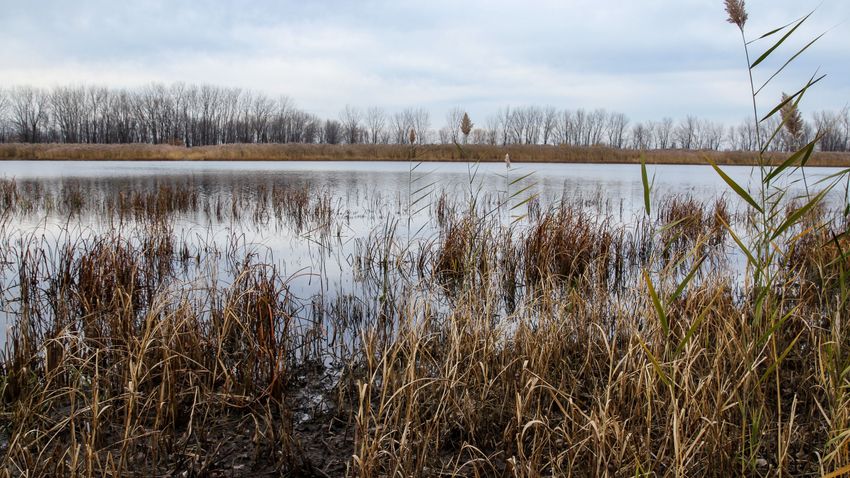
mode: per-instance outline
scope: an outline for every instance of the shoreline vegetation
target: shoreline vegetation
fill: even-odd
[[[289,229],[325,251],[342,250],[339,234],[359,212],[356,205],[303,189],[272,185],[247,189],[234,180],[227,194],[204,195],[202,190],[152,182],[150,188],[86,190],[69,182],[54,190],[31,182],[0,179],[0,305],[9,312],[10,326],[0,361],[0,476],[345,476],[349,477],[418,476],[726,476],[823,475],[848,463],[848,328],[840,318],[847,306],[845,238],[830,244],[833,232],[847,230],[847,221],[825,207],[813,209],[774,242],[784,252],[774,269],[783,282],[782,326],[765,333],[749,282],[738,282],[729,230],[753,232],[750,217],[735,210],[726,198],[708,202],[687,195],[654,195],[655,211],[622,226],[598,215],[606,202],[562,199],[551,208],[534,199],[521,225],[490,211],[507,206],[497,198],[436,195],[421,216],[435,232],[410,239],[398,226],[408,214],[393,211],[392,200],[370,203],[388,214],[351,254],[349,272],[364,293],[301,295],[277,261],[294,255],[269,257],[250,244],[246,231]],[[51,218],[67,225],[53,235],[17,225]],[[181,231],[186,217],[209,224],[189,235]],[[210,233],[213,224],[229,225],[225,238]],[[84,228],[94,216],[100,218],[105,230]]]
[[[744,151],[668,150],[648,150],[622,149],[600,146],[589,147],[526,145],[497,146],[493,145],[418,145],[414,147],[405,145],[367,144],[344,145],[308,144],[234,144],[194,147],[140,144],[41,144],[7,143],[0,145],[0,160],[137,161],[406,161],[411,160],[431,162],[502,162],[507,152],[513,162],[620,164],[640,164],[642,153],[648,164],[706,165],[709,159],[718,165],[757,165],[758,152]],[[835,167],[850,167],[850,153],[828,152],[817,152],[809,159],[808,166]],[[776,152],[764,155],[774,164],[779,164],[792,154]]]

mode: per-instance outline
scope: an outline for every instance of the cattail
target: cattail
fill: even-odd
[[[727,22],[737,25],[742,31],[748,18],[745,6],[745,0],[725,0],[725,7],[729,16]]]
[[[412,127],[409,132],[409,140],[410,144],[414,144],[416,140],[416,134],[414,129]]]
[[[511,161],[510,154],[508,153],[506,153],[504,160],[507,168],[510,168],[511,166]]]

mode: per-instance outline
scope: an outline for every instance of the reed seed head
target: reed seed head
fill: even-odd
[[[780,114],[787,132],[795,142],[804,135],[804,123],[802,117],[795,101],[791,100],[787,94],[783,93],[782,96],[782,101],[786,102],[780,110]]]
[[[738,26],[742,31],[748,18],[748,15],[746,11],[744,0],[725,0],[725,8],[729,16],[728,17],[727,21]]]
[[[460,126],[462,134],[465,136],[469,135],[474,125],[471,121],[467,113],[464,113]]]

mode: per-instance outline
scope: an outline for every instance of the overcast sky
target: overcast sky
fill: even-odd
[[[534,105],[574,108],[605,108],[626,113],[633,121],[692,114],[720,121],[736,122],[747,116],[749,98],[745,64],[738,28],[726,23],[722,0],[590,0],[504,1],[493,0],[365,1],[134,1],[0,0],[0,86],[28,83],[41,86],[84,83],[121,87],[157,82],[209,83],[288,95],[304,110],[333,118],[346,103],[360,108],[378,104],[390,111],[412,106],[430,109],[434,126],[440,126],[449,107],[462,106],[480,123],[502,106]],[[765,101],[777,99],[781,89],[792,91],[818,68],[829,75],[804,102],[802,110],[839,109],[850,101],[850,1],[826,0],[770,66],[777,66],[818,33],[830,31],[765,94]],[[812,0],[747,0],[751,37],[793,20],[819,5]]]

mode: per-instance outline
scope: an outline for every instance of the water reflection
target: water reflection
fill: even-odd
[[[164,225],[174,241],[180,268],[174,283],[229,283],[241,259],[275,266],[287,280],[287,288],[308,310],[302,314],[308,317],[352,300],[364,301],[363,307],[379,309],[383,291],[375,281],[363,280],[365,259],[388,256],[375,248],[396,248],[390,255],[412,261],[433,243],[439,232],[436,209],[441,200],[460,203],[472,197],[483,212],[493,212],[504,225],[528,209],[523,199],[533,196],[539,199],[531,204],[544,210],[562,200],[589,210],[595,215],[623,225],[634,224],[642,214],[643,196],[639,165],[519,164],[509,171],[501,164],[426,163],[421,165],[399,162],[292,162],[270,163],[236,162],[197,163],[119,162],[0,162],[0,178],[13,179],[19,195],[15,208],[0,219],[2,315],[0,322],[8,322],[16,313],[22,290],[19,265],[29,246],[36,243],[51,252],[43,261],[48,264],[64,248],[111,233],[137,241],[152,227]],[[653,166],[654,194],[658,200],[670,195],[689,195],[707,203],[724,194],[728,188],[708,166]],[[725,170],[742,185],[751,183],[753,168],[730,167]],[[827,168],[809,169],[809,185],[838,170]],[[802,195],[805,189],[798,175],[788,183],[789,196]],[[35,283],[34,287],[50,288],[50,283]],[[398,276],[391,279],[401,285],[406,278]]]

